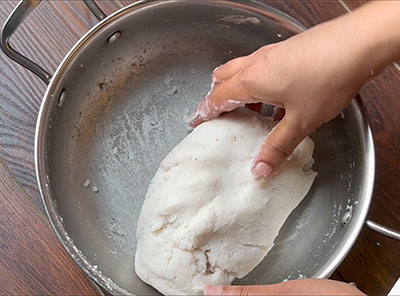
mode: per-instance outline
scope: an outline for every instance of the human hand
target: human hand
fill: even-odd
[[[258,286],[210,286],[205,289],[204,295],[234,295],[239,296],[244,295],[248,296],[253,295],[366,295],[359,290],[353,285],[337,281],[317,279],[303,279],[301,280],[294,280],[278,284]]]
[[[347,105],[367,79],[378,72],[392,59],[397,47],[390,43],[383,33],[379,35],[375,28],[384,24],[365,24],[366,19],[371,22],[371,13],[376,11],[378,3],[359,11],[320,25],[300,34],[281,42],[265,46],[248,56],[237,58],[216,69],[213,74],[213,88],[204,100],[199,104],[191,124],[194,127],[205,121],[218,117],[221,113],[231,111],[248,103],[264,103],[274,105],[285,109],[285,114],[283,118],[268,136],[254,162],[253,173],[258,179],[268,178],[271,174],[279,169],[282,164],[302,140],[313,132],[320,126],[337,116]],[[385,51],[377,50],[385,45]],[[394,8],[386,8],[389,12]]]

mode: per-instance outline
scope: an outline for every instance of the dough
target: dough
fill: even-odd
[[[137,233],[137,248],[135,262],[136,272],[141,279],[166,295],[185,295],[202,294],[206,285],[228,285],[236,278],[242,278],[261,262],[273,246],[274,240],[287,217],[308,192],[316,175],[311,169],[314,145],[310,137],[304,140],[285,163],[277,175],[266,181],[256,181],[251,172],[252,163],[269,130],[274,126],[273,120],[243,108],[199,126],[172,150],[162,162],[149,187],[138,222]]]

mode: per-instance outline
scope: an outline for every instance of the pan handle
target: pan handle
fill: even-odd
[[[394,230],[390,228],[384,226],[373,221],[368,219],[366,222],[366,226],[371,229],[387,237],[400,241],[400,232]]]
[[[37,6],[42,0],[21,0],[6,21],[3,26],[1,30],[0,46],[3,52],[10,58],[35,74],[48,85],[52,77],[46,70],[39,65],[18,52],[11,46],[9,41],[11,37],[19,26],[24,20]],[[85,4],[98,20],[103,20],[106,16],[100,8],[96,4],[93,0],[84,0]]]
[[[36,7],[40,2],[40,0],[21,0],[6,21],[2,28],[1,33],[1,37],[0,44],[1,48],[6,55],[15,61],[35,74],[40,78],[47,84],[51,81],[51,75],[47,71],[37,64],[31,60],[27,58],[15,50],[11,46],[9,42],[10,38],[19,26],[23,21]]]
[[[96,18],[100,21],[106,18],[106,14],[98,7],[94,0],[84,0],[84,2],[88,8]]]

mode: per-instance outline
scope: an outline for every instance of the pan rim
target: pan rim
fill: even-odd
[[[58,213],[47,175],[46,141],[48,133],[48,121],[53,98],[52,94],[56,89],[61,78],[71,62],[80,53],[82,48],[103,28],[120,18],[120,17],[133,11],[159,3],[166,5],[179,2],[187,3],[191,0],[170,0],[166,1],[154,0],[144,0],[131,4],[116,11],[95,25],[77,41],[61,62],[54,74],[45,92],[39,111],[35,132],[34,148],[35,168],[37,181],[42,201],[48,218],[52,228],[63,247],[88,277],[112,294],[132,294],[116,284],[110,279],[104,276],[90,264],[69,237],[67,232]],[[375,151],[372,133],[366,111],[360,98],[358,97],[350,104],[358,115],[366,146],[365,156],[366,160],[364,176],[365,186],[363,200],[359,207],[359,219],[351,223],[351,227],[346,234],[347,238],[343,237],[329,259],[314,276],[318,278],[328,278],[344,259],[356,241],[365,222],[372,198],[375,175]],[[236,5],[249,10],[255,10],[262,15],[274,15],[283,19],[297,28],[300,32],[306,30],[305,26],[285,13],[253,0],[244,2],[237,0],[231,1],[207,0],[206,2],[229,6]]]

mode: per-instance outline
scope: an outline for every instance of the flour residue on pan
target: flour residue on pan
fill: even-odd
[[[219,19],[222,21],[230,23],[237,25],[246,24],[252,24],[256,25],[261,23],[261,21],[256,17],[246,17],[242,15],[229,15],[221,18]]]
[[[73,238],[70,237],[68,233],[65,229],[64,220],[57,210],[57,203],[53,200],[49,209],[49,214],[53,217],[54,225],[57,229],[60,229],[59,233],[61,234],[59,238],[62,242],[65,248],[71,257],[82,269],[90,274],[97,279],[99,283],[103,284],[109,291],[114,294],[117,292],[124,295],[132,295],[131,293],[120,287],[108,277],[102,273],[102,271],[98,269],[99,266],[90,262],[87,258],[85,254],[78,248]]]
[[[79,248],[78,249],[73,239],[65,231],[65,236],[66,240],[64,242],[70,251],[69,253],[74,260],[79,263],[79,262],[84,263],[80,266],[84,266],[87,268],[88,272],[95,276],[98,280],[104,284],[106,288],[110,291],[121,293],[125,295],[133,295],[126,290],[121,288],[116,284],[108,277],[103,274],[101,270],[98,269],[98,265],[95,265],[88,261],[86,257]]]

